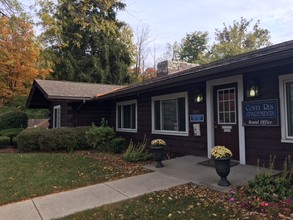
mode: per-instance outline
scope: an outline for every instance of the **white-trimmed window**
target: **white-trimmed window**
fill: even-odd
[[[59,105],[55,106],[53,108],[53,128],[57,128],[61,126],[61,106]]]
[[[280,111],[281,121],[281,130],[282,140],[280,141],[284,142],[293,143],[293,74],[287,74],[285,75],[280,75],[279,78],[279,82],[280,102],[280,107],[281,113]]]
[[[118,131],[133,132],[137,132],[137,102],[136,100],[133,100],[129,101],[116,103],[116,130]]]
[[[188,109],[187,96],[187,92],[181,92],[183,93],[178,93],[160,96],[152,97],[152,133],[157,134],[162,134],[177,135],[188,136]]]
[[[217,92],[217,96],[218,120],[218,124],[236,124],[236,95],[235,88],[226,88],[224,89],[218,89]]]

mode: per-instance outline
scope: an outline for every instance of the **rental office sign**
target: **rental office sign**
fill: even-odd
[[[279,117],[278,100],[274,99],[271,99],[267,100],[249,101],[245,101],[242,103],[243,113],[243,125],[246,126],[278,126],[279,124]]]

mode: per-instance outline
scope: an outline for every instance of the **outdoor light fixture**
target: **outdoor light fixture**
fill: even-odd
[[[251,81],[248,83],[247,92],[247,97],[258,97],[259,95],[259,88],[257,84],[253,81]]]
[[[204,101],[204,97],[203,93],[199,90],[195,90],[195,98],[194,99],[195,103],[202,103]]]

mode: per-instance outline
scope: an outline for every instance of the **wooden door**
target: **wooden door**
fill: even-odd
[[[234,84],[230,84],[219,86],[214,87],[214,117],[215,145],[224,145],[232,151],[233,155],[233,159],[239,160],[239,143],[238,120],[237,97],[237,85],[235,82]]]

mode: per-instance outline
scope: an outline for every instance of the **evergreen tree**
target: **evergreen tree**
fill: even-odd
[[[47,1],[40,2],[42,7],[39,14],[46,29],[42,37],[46,49],[47,57],[53,57],[53,72],[52,77],[55,79],[112,84],[121,84],[130,83],[130,77],[128,73],[128,67],[131,63],[131,54],[125,40],[122,40],[124,36],[122,31],[125,24],[119,22],[116,18],[116,11],[125,9],[125,4],[117,0],[59,0],[57,6]]]

